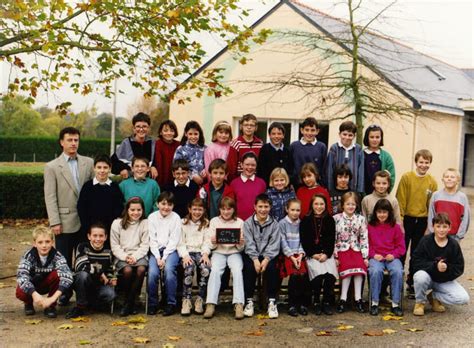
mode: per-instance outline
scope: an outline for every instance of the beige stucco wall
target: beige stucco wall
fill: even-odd
[[[215,60],[210,67],[226,68],[224,75],[227,84],[235,91],[229,96],[216,99],[212,97],[193,98],[191,102],[180,105],[176,102],[177,98],[170,104],[170,118],[176,122],[180,133],[187,121],[196,120],[202,125],[208,142],[214,124],[220,120],[226,120],[233,125],[235,119],[246,113],[253,113],[260,119],[268,118],[301,120],[310,115],[320,120],[328,120],[336,116],[347,114],[349,110],[334,106],[323,109],[318,107],[322,94],[306,96],[301,89],[288,88],[281,92],[270,91],[255,94],[257,90],[263,90],[269,86],[262,84],[257,84],[253,81],[295,72],[310,72],[316,69],[326,69],[332,61],[323,60],[310,51],[299,54],[295,54],[288,45],[287,39],[272,36],[263,46],[253,46],[248,56],[248,64],[240,65],[228,51]],[[438,178],[447,166],[459,167],[460,145],[459,139],[460,125],[459,117],[440,114],[422,112],[417,119],[406,117],[382,117],[366,120],[365,125],[373,123],[381,125],[385,133],[385,149],[391,153],[395,161],[398,181],[403,173],[413,169],[413,155],[419,148],[429,148],[433,153],[435,159],[432,172]],[[303,18],[286,5],[283,5],[255,29],[270,28],[276,32],[280,29],[296,29],[313,33],[317,30]],[[329,146],[338,140],[338,127],[342,120],[332,120],[329,124]],[[391,88],[389,100],[394,103],[401,102],[408,106],[412,103],[385,83],[382,88]],[[361,74],[374,79],[375,75],[369,68],[361,67]],[[328,43],[334,50],[340,47]]]

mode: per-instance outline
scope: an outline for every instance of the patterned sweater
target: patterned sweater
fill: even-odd
[[[89,242],[85,242],[78,245],[76,251],[76,257],[74,269],[76,273],[83,271],[92,275],[93,277],[98,279],[103,273],[110,279],[115,277],[115,270],[113,260],[113,255],[111,249],[103,247],[102,249],[98,250],[94,249]]]
[[[296,198],[296,194],[292,188],[287,188],[281,191],[280,191],[272,187],[266,190],[266,192],[270,199],[272,203],[271,211],[270,214],[278,221],[282,220],[285,216],[286,212],[285,213],[285,208],[287,201],[291,199]]]
[[[187,143],[178,147],[174,155],[173,161],[179,159],[183,159],[187,161],[190,167],[190,178],[195,176],[199,176],[204,169],[204,153],[206,146],[193,145],[188,142]]]
[[[351,249],[357,252],[361,252],[364,259],[368,258],[368,232],[365,218],[359,214],[354,214],[350,217],[344,212],[334,216],[336,228],[336,242],[334,251],[334,255],[337,260],[338,256],[338,253]]]
[[[58,290],[63,293],[73,284],[73,275],[67,264],[66,260],[56,249],[52,248],[49,253],[45,265],[42,264],[37,250],[34,246],[24,254],[21,259],[17,271],[17,283],[23,292],[32,295],[35,290],[35,284],[38,284],[44,280],[51,272],[56,271],[60,280]]]
[[[281,249],[284,255],[288,257],[292,256],[295,254],[303,254],[305,253],[301,244],[300,239],[300,222],[299,218],[296,222],[292,222],[290,218],[287,216],[279,221],[281,232]]]

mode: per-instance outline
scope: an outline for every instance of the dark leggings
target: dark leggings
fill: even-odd
[[[122,274],[121,285],[126,295],[126,304],[134,306],[136,298],[139,294],[141,290],[146,271],[146,267],[144,266],[133,267],[129,266],[125,266],[122,270]]]
[[[323,291],[323,302],[326,303],[334,304],[334,290],[336,278],[332,274],[326,273],[326,274],[318,276],[311,281],[311,285],[314,293],[314,303],[320,303],[321,288]]]
[[[288,301],[290,307],[303,306],[309,306],[311,297],[311,294],[309,285],[308,274],[298,275],[294,274],[289,277],[288,286]]]

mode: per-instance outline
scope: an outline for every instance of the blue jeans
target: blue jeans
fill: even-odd
[[[433,289],[432,296],[444,304],[452,305],[463,304],[467,304],[469,301],[469,295],[463,287],[455,280],[441,283],[432,281],[431,276],[426,272],[421,270],[414,273],[414,282],[416,303],[427,303],[427,293],[429,289]]]
[[[390,274],[391,290],[392,302],[395,304],[400,304],[401,300],[401,292],[403,284],[403,267],[402,263],[399,259],[395,259],[391,262],[385,261],[378,261],[373,258],[369,260],[369,274],[371,293],[371,300],[379,303],[379,299],[384,275],[384,270],[387,269]]]
[[[172,305],[176,305],[177,276],[177,269],[179,262],[179,257],[177,251],[175,251],[169,255],[166,260],[164,270],[164,280],[167,304]],[[161,271],[153,254],[150,253],[148,275],[148,305],[151,307],[158,307],[158,286],[161,275]],[[160,255],[163,255],[164,248],[160,250]]]
[[[76,301],[78,306],[84,306],[91,305],[90,300],[96,299],[98,304],[107,304],[113,301],[115,297],[115,290],[113,286],[105,285],[96,279],[94,279],[92,275],[84,271],[79,271],[74,277],[74,288],[76,292]]]

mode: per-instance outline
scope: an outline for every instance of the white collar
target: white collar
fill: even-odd
[[[102,183],[98,181],[96,177],[94,177],[93,180],[93,185],[106,185],[111,186],[112,181],[110,180],[112,179],[107,179],[106,181]]]
[[[355,147],[355,144],[353,143],[348,147],[344,146],[339,140],[337,143],[339,147],[343,148],[347,151],[349,151]]]
[[[190,185],[190,180],[188,177],[187,183],[186,181],[185,186],[189,187]],[[174,180],[174,185],[175,187],[180,185],[179,184],[177,181],[178,180]]]
[[[305,140],[303,139],[305,138],[301,138],[300,141],[301,144],[304,145],[308,144],[310,143]],[[316,139],[312,142],[310,144],[315,145],[317,143],[317,139],[315,138]]]
[[[277,151],[281,151],[279,150],[283,151],[284,149],[284,144],[282,143],[280,143],[278,147],[271,142],[270,141],[270,146],[276,150]]]
[[[294,222],[290,219],[288,215],[286,217],[285,215],[285,220],[289,223],[293,225],[296,225],[300,223],[300,219],[298,218],[299,219],[295,222]]]
[[[250,179],[251,181],[255,181],[255,174],[254,174],[250,177],[249,178],[242,174],[241,173],[241,178],[244,183],[245,183]]]
[[[366,154],[371,154],[373,153],[380,154],[381,150],[380,152],[380,147],[377,151],[373,151],[368,148],[365,148],[364,151]]]
[[[256,214],[253,214],[253,218],[256,223],[260,224],[260,222],[259,222],[257,217]],[[266,219],[263,223],[265,223],[269,221],[270,219],[270,215],[268,215]]]

